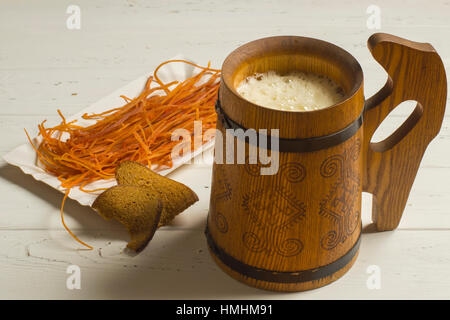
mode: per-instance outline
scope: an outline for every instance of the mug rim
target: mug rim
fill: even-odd
[[[248,42],[235,49],[227,56],[222,65],[222,80],[228,88],[237,98],[245,100],[248,103],[256,107],[266,109],[275,112],[281,112],[310,114],[324,112],[334,108],[336,108],[352,99],[358,92],[363,84],[363,72],[361,66],[356,58],[346,50],[330,42],[315,38],[292,35],[283,35],[279,36],[273,36],[261,38]],[[230,82],[232,81],[234,72],[238,66],[231,67],[233,60],[247,50],[262,43],[272,40],[272,39],[285,40],[292,39],[296,39],[304,42],[315,43],[325,48],[329,51],[334,50],[336,53],[345,58],[349,65],[353,66],[355,69],[355,80],[353,85],[348,93],[345,93],[344,98],[335,104],[322,108],[311,110],[284,110],[272,108],[252,102],[238,93],[234,85]],[[247,55],[249,58],[252,57]]]

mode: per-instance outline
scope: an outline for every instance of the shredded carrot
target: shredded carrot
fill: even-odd
[[[66,191],[61,208],[61,217],[64,227],[78,242],[92,249],[92,247],[79,240],[64,223],[63,210],[64,203],[72,187],[79,187],[82,192],[94,192],[102,189],[88,190],[83,188],[89,184],[102,179],[112,179],[117,165],[122,161],[131,160],[150,166],[156,166],[156,170],[172,167],[171,151],[178,141],[171,141],[171,134],[175,129],[182,128],[194,134],[194,120],[202,120],[202,132],[215,127],[216,120],[214,106],[219,86],[220,70],[199,66],[186,60],[170,60],[160,64],[148,79],[141,93],[132,99],[122,95],[126,105],[95,114],[83,114],[82,119],[96,122],[87,126],[76,125],[76,121],[67,122],[61,111],[57,110],[62,120],[59,124],[53,127],[45,127],[45,121],[38,125],[39,134],[43,141],[36,147],[25,130],[26,135],[36,152],[40,162],[47,172],[57,177]],[[170,63],[187,63],[200,71],[182,82],[174,81],[165,84],[158,76],[159,68]],[[191,139],[191,151],[194,151],[194,139]]]
[[[63,210],[65,202],[70,192],[70,188],[68,189],[67,189],[63,198],[61,208],[61,220],[63,225],[69,234],[77,241],[81,244],[92,250],[93,248],[93,247],[80,240],[76,235],[72,233],[72,232],[67,226],[65,223],[63,214]]]

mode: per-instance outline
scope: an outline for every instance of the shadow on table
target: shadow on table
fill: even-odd
[[[90,207],[81,205],[72,199],[68,198],[65,203],[64,210],[64,217],[70,217],[78,222],[84,234],[101,239],[101,233],[97,230],[104,230],[108,232],[112,230],[117,234],[117,239],[124,240],[128,240],[128,235],[118,223],[114,221],[106,221],[101,217]],[[0,166],[0,178],[21,188],[38,197],[47,203],[59,212],[63,198],[63,194],[44,183],[36,180],[30,175],[26,175],[17,167],[10,165]],[[29,213],[32,214],[36,211],[31,208]],[[52,210],[52,215],[55,213]]]
[[[111,270],[109,275],[101,280],[96,286],[96,290],[101,290],[101,295],[110,299],[202,299],[256,299],[273,298],[277,293],[254,288],[241,283],[232,278],[222,271],[214,262],[207,248],[206,240],[203,234],[205,219],[189,229],[182,229],[169,226],[158,230],[146,249],[127,263],[135,264],[135,268],[127,271],[121,269]],[[280,297],[289,297],[290,293],[278,293]]]
[[[377,233],[380,232],[377,230],[376,223],[373,223],[373,222],[366,225],[362,228],[362,234],[366,234]]]

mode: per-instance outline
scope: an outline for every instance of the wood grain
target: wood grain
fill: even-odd
[[[450,251],[446,249],[450,239],[450,232],[442,230],[400,230],[390,233],[375,233],[363,234],[362,245],[357,261],[347,274],[332,284],[319,289],[298,293],[271,292],[250,287],[232,279],[217,266],[209,254],[202,230],[159,230],[150,245],[139,256],[130,256],[123,252],[127,240],[118,240],[115,231],[98,231],[91,236],[82,236],[97,249],[93,251],[72,250],[72,241],[63,230],[56,231],[44,230],[5,230],[1,232],[0,263],[1,299],[181,299],[186,298],[203,300],[208,299],[353,299],[397,299],[401,297],[432,299],[447,299],[450,282]],[[66,289],[67,267],[74,264],[81,268],[81,290],[70,290]],[[381,273],[381,290],[369,290],[366,283],[370,275],[367,271],[370,265],[379,266]]]
[[[366,105],[364,131],[364,143],[366,171],[364,175],[363,190],[373,194],[372,217],[379,231],[392,230],[398,226],[423,155],[428,145],[440,130],[445,110],[447,90],[447,82],[444,66],[439,56],[430,44],[414,42],[390,35],[378,33],[371,36],[367,43],[374,57],[387,71],[389,77],[384,87],[367,101]],[[406,100],[414,100],[418,102],[416,108],[400,127],[388,137],[382,141],[375,143],[370,142],[373,133],[390,112],[399,104]]]
[[[214,164],[208,227],[214,242],[228,254],[251,267],[278,272],[301,272],[330,264],[342,257],[354,246],[360,234],[362,151],[361,147],[363,131],[361,127],[355,135],[340,144],[314,152],[279,152],[279,171],[274,175],[261,175],[258,164],[238,164],[236,153],[233,164]],[[326,42],[309,38],[285,36],[265,38],[245,44],[230,54],[224,62],[222,70],[223,74],[219,96],[224,112],[232,119],[246,128],[265,129],[279,129],[280,138],[306,138],[330,134],[343,129],[359,117],[364,107],[362,80],[362,71],[357,61],[343,49]],[[341,85],[345,92],[344,100],[334,106],[309,112],[284,112],[256,105],[242,98],[235,89],[240,80],[257,72],[263,72],[274,70],[281,73],[296,70],[315,73],[329,77]],[[278,291],[298,291],[320,287],[337,279],[351,266],[354,260],[323,279],[285,284],[240,277],[241,281],[257,287]],[[219,121],[217,127],[225,138],[225,129]],[[226,189],[230,190],[227,200],[220,196]],[[237,273],[225,268],[232,276],[237,277]],[[231,137],[236,145],[240,139]],[[225,154],[227,148],[219,145]],[[249,146],[246,142],[247,156]]]
[[[281,272],[300,272],[325,266],[345,255],[355,243],[360,233],[359,224],[361,212],[361,190],[373,193],[372,216],[378,230],[391,230],[398,225],[422,157],[428,144],[439,132],[444,115],[446,99],[446,78],[442,62],[431,45],[416,43],[386,34],[375,34],[369,40],[369,48],[377,61],[386,68],[390,76],[385,86],[365,103],[362,99],[362,71],[357,61],[349,54],[334,45],[315,39],[290,36],[265,38],[248,43],[233,51],[225,60],[219,98],[225,114],[244,128],[265,129],[280,129],[280,138],[307,138],[330,134],[343,129],[357,118],[364,108],[365,125],[352,138],[338,145],[315,152],[280,152],[280,170],[274,175],[262,176],[257,165],[238,165],[238,156],[234,154],[234,163],[214,164],[208,230],[216,248],[211,253],[222,268],[233,277],[250,285],[276,291],[302,291],[323,286],[342,275],[354,261],[318,281],[300,281],[287,284],[264,278],[258,279],[245,276],[245,269],[240,271],[220,260],[220,250],[250,268]],[[256,105],[242,98],[235,89],[242,80],[251,75],[274,70],[282,74],[294,70],[325,75],[341,85],[346,94],[342,102],[330,107],[310,112],[285,112]],[[420,102],[407,120],[387,138],[377,143],[370,143],[373,133],[393,108],[406,99]],[[221,122],[217,126],[223,136],[237,144],[241,140],[227,135]],[[296,175],[297,181],[286,175],[283,168]],[[219,145],[224,155],[226,151],[225,145]],[[226,200],[221,196],[227,192]],[[250,147],[246,142],[247,153]]]

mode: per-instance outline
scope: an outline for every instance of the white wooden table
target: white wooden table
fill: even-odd
[[[78,236],[95,247],[93,251],[83,251],[61,226],[59,211],[62,195],[0,160],[0,298],[125,299],[170,298],[209,299],[216,298],[229,299],[394,298],[450,298],[450,128],[448,112],[440,134],[431,144],[423,160],[400,226],[394,232],[364,233],[359,257],[355,265],[343,278],[326,287],[303,293],[284,294],[268,292],[248,287],[230,278],[217,267],[208,254],[203,233],[209,200],[211,167],[207,165],[189,165],[176,170],[170,177],[188,185],[199,195],[200,201],[176,219],[172,226],[161,228],[149,246],[139,256],[129,256],[122,251],[128,239],[127,233],[118,223],[105,221],[90,209],[69,200],[66,206],[66,222]],[[361,1],[234,1],[213,0],[201,2],[121,0],[32,1],[3,0],[0,5],[0,155],[26,141],[23,127],[35,134],[37,123],[45,119],[54,125],[58,119],[56,109],[61,108],[65,114],[73,114],[153,68],[160,62],[179,53],[206,65],[208,59],[218,68],[228,53],[245,42],[265,36],[288,34],[310,36],[333,42],[349,51],[360,61],[365,74],[365,90],[367,98],[384,84],[386,74],[370,55],[365,43],[372,32],[387,32],[413,40],[432,43],[440,54],[449,71],[450,4],[448,0],[434,1],[375,1],[381,10],[381,30],[369,30],[366,25],[369,2]],[[413,108],[407,105],[400,108],[387,120],[380,133],[385,135],[399,125]],[[66,28],[67,8],[72,3],[81,8],[81,30],[70,30]],[[74,264],[81,268],[81,290],[66,289],[67,267]],[[381,289],[367,289],[367,267],[377,265],[381,272]],[[363,195],[363,225],[370,224],[370,197]]]

